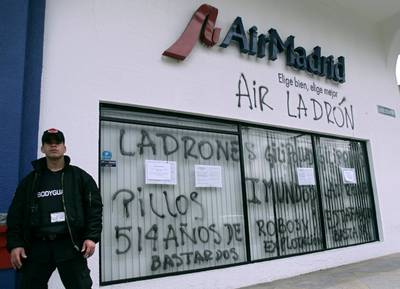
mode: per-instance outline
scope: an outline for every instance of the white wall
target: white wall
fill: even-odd
[[[369,244],[307,255],[216,270],[109,286],[109,288],[183,288],[202,289],[235,288],[317,270],[400,251],[400,223],[397,217],[399,199],[396,188],[400,187],[398,171],[400,139],[397,133],[400,128],[398,117],[392,118],[377,113],[377,104],[393,108],[399,114],[398,89],[386,64],[386,49],[379,40],[377,28],[350,15],[314,1],[255,0],[251,1],[207,1],[219,9],[217,26],[222,28],[220,43],[236,16],[241,16],[246,29],[256,24],[260,32],[265,32],[273,26],[284,39],[291,34],[295,36],[295,44],[303,46],[309,53],[315,45],[322,46],[322,55],[346,56],[346,82],[340,85],[286,67],[283,54],[274,62],[240,54],[235,44],[223,50],[217,46],[210,49],[198,43],[185,61],[179,62],[161,56],[162,52],[174,42],[186,26],[193,13],[204,2],[179,0],[164,1],[104,0],[47,0],[45,27],[44,55],[40,123],[40,131],[50,127],[58,127],[66,133],[68,152],[74,163],[84,168],[97,179],[98,175],[99,102],[103,101],[192,113],[347,137],[368,140],[373,180],[382,241]],[[338,91],[339,96],[336,100],[292,87],[289,91],[292,96],[300,92],[308,102],[310,117],[298,119],[287,116],[286,88],[277,81],[277,73],[283,73],[289,77]],[[336,127],[325,120],[313,121],[310,100],[311,96],[337,104],[345,96],[345,104],[354,106],[355,129]],[[269,88],[268,101],[274,111],[249,110],[245,104],[238,108],[236,95],[241,72],[245,74],[250,85],[254,81]],[[99,282],[99,259],[97,254],[89,260],[96,289]],[[61,286],[58,276],[53,275],[50,288]]]

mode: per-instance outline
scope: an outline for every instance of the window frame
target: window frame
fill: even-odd
[[[214,133],[228,134],[237,136],[239,144],[239,163],[242,191],[243,216],[244,228],[243,234],[246,250],[245,252],[247,261],[230,264],[207,267],[196,269],[151,275],[108,281],[102,281],[102,240],[99,241],[99,282],[100,286],[110,285],[151,279],[192,273],[225,268],[292,257],[332,250],[336,249],[340,249],[377,242],[381,240],[377,219],[375,193],[372,183],[371,167],[368,154],[367,146],[368,140],[311,132],[304,130],[282,128],[270,125],[256,124],[242,120],[229,120],[212,116],[203,116],[187,113],[154,109],[103,102],[99,102],[99,129],[98,152],[98,185],[101,192],[101,151],[102,121],[143,125],[158,127],[200,131]],[[252,260],[251,256],[249,224],[245,171],[242,127],[271,130],[275,132],[284,132],[304,134],[311,136],[313,158],[315,169],[316,191],[318,195],[319,209],[322,227],[321,237],[323,242],[322,249],[314,251],[275,256],[266,258]],[[362,243],[353,244],[330,248],[327,248],[326,239],[326,232],[321,194],[321,186],[319,176],[319,169],[317,165],[316,137],[348,141],[356,141],[361,143],[365,161],[366,169],[367,183],[370,193],[369,197],[371,202],[372,218],[376,239]],[[117,111],[159,115],[186,120],[205,121],[229,125],[236,128],[235,130],[216,129],[199,127],[188,125],[161,123],[150,121],[134,120],[117,117],[102,116],[102,109],[109,109]]]

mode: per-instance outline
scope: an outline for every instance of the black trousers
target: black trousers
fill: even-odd
[[[42,240],[35,240],[27,254],[28,257],[24,260],[21,270],[21,289],[47,289],[48,287],[47,283],[54,270],[57,268],[63,284],[66,289],[90,289],[92,285],[92,281],[90,277],[90,271],[87,265],[87,262],[80,252],[77,251],[73,248],[69,239],[53,240],[54,241]]]

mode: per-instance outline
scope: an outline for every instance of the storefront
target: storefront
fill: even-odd
[[[400,138],[393,132],[398,131],[399,92],[395,81],[394,64],[400,49],[400,26],[392,21],[380,26],[352,13],[322,1],[211,1],[206,4],[196,1],[69,1],[46,1],[44,24],[39,120],[35,128],[39,132],[49,127],[58,127],[65,132],[67,149],[73,163],[82,167],[97,179],[104,202],[103,233],[97,252],[89,261],[95,288],[235,288],[341,265],[399,251],[396,189],[400,184],[396,172],[400,158],[396,153]],[[61,286],[58,274],[53,274],[49,287]],[[380,40],[378,27],[384,28],[385,44]]]

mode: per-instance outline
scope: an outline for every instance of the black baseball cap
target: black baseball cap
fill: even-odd
[[[51,128],[45,131],[44,132],[42,136],[42,144],[46,143],[50,143],[53,141],[55,141],[57,143],[65,143],[65,140],[63,132],[55,128]]]

